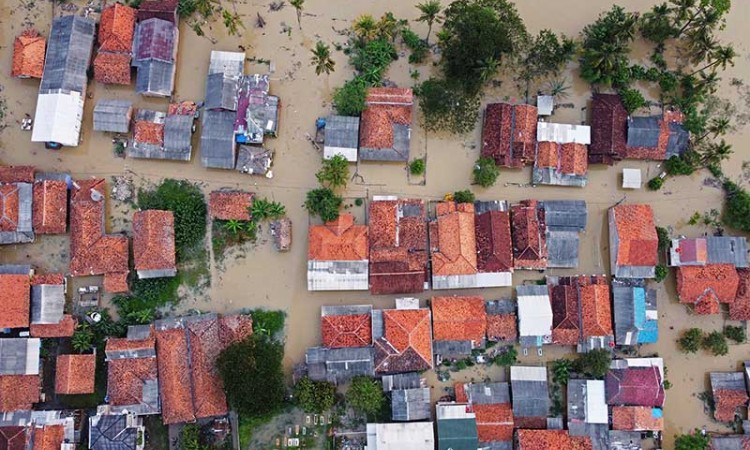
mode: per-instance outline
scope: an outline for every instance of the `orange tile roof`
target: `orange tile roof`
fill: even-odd
[[[590,450],[593,448],[590,437],[571,437],[566,430],[548,430],[526,429],[519,429],[517,432],[517,440],[518,450]]]
[[[168,111],[167,115],[181,115],[194,116],[198,108],[195,102],[189,101],[184,101],[176,103],[170,103],[168,107]]]
[[[482,156],[494,159],[497,164],[504,167],[521,168],[526,164],[533,161],[536,148],[537,108],[530,105],[513,105],[506,103],[493,103],[487,105],[485,113],[482,131],[483,146],[481,152]]]
[[[488,211],[475,216],[475,231],[477,251],[477,268],[479,273],[508,272],[513,272],[513,256],[510,223],[510,211]]]
[[[190,347],[190,364],[193,387],[193,402],[195,406],[195,418],[200,418],[224,415],[228,412],[227,402],[220,376],[216,367],[216,359],[224,348],[218,337],[218,321],[213,319],[208,321],[190,322],[187,327],[189,335]]]
[[[384,336],[375,342],[376,372],[381,373],[416,371],[429,369],[433,367],[432,356],[432,335],[430,323],[430,311],[426,309],[402,310],[389,309],[382,311],[383,315]]]
[[[581,286],[579,291],[581,306],[582,335],[584,338],[598,336],[596,337],[613,335],[610,290],[608,284],[593,284]]]
[[[458,204],[451,202],[443,202],[438,205],[438,219],[430,224],[430,241],[432,249],[432,276],[468,275],[477,273],[477,250],[475,230],[475,217],[473,204],[464,203]]]
[[[487,333],[488,339],[493,341],[510,342],[516,341],[518,336],[517,325],[517,318],[515,314],[503,314],[501,315],[487,315]]]
[[[310,226],[308,234],[308,260],[326,261],[349,260],[347,261],[364,260],[369,259],[368,236],[368,227],[364,225],[355,225],[353,216],[348,213],[343,213],[334,221],[321,225]]]
[[[130,54],[122,53],[98,53],[94,60],[94,77],[97,82],[107,84],[130,85],[131,81],[131,58]]]
[[[431,304],[433,320],[433,334],[436,341],[442,340],[453,341],[472,341],[478,347],[485,338],[487,322],[484,299],[480,296],[464,296],[460,297],[433,297]]]
[[[135,212],[133,219],[133,242],[134,264],[136,270],[159,270],[176,269],[174,217],[172,211],[147,210]]]
[[[30,320],[30,298],[31,294],[30,281],[29,275],[0,274],[0,308],[3,312],[0,316],[0,328],[25,328],[29,326]]]
[[[743,390],[721,389],[717,389],[713,390],[713,397],[715,406],[714,417],[717,422],[734,422],[738,408],[747,408],[749,398],[743,387]]]
[[[11,76],[16,77],[24,77],[41,78],[43,73],[46,45],[46,40],[36,31],[31,29],[27,29],[14,40]]]
[[[69,354],[67,355],[59,355],[57,359],[55,383],[55,392],[58,394],[88,394],[94,392],[94,388],[96,364],[96,354],[77,355]]]
[[[56,324],[32,324],[30,327],[30,333],[32,337],[43,338],[57,338],[70,337],[74,334],[77,323],[77,321],[71,314],[65,314],[60,322]]]
[[[694,309],[697,314],[717,314],[720,310],[719,303],[733,303],[737,295],[739,284],[739,276],[734,266],[730,264],[711,264],[704,266],[683,266],[676,269],[677,292],[681,303],[695,305]]]
[[[633,431],[663,431],[664,427],[664,422],[663,417],[655,417],[653,412],[654,408],[643,406],[614,406],[612,409],[612,427],[614,430]]]
[[[35,167],[33,166],[4,166],[0,165],[0,183],[16,183],[21,182],[30,183],[34,183]]]
[[[67,229],[68,197],[67,182],[59,180],[41,180],[34,183],[33,190],[32,219],[34,232],[38,234],[65,234]]]
[[[512,441],[513,435],[514,423],[512,411],[512,407],[510,403],[505,403],[501,404],[475,404],[471,406],[476,416],[477,427],[479,442],[483,443],[487,442]]]
[[[160,390],[163,422],[167,425],[177,423],[195,421],[195,411],[192,396],[188,351],[187,337],[183,329],[170,329],[156,331],[158,363],[159,386]]]
[[[65,282],[65,278],[64,274],[60,273],[49,273],[47,274],[36,274],[32,276],[30,284],[33,286],[40,285],[63,285]]]
[[[19,195],[19,188],[14,184],[5,184],[0,186],[0,231],[9,232],[16,231],[18,227],[19,215],[19,206],[20,202]]]
[[[39,402],[41,389],[40,386],[40,380],[38,375],[0,375],[0,412],[10,412],[20,410],[31,410],[33,404]]]
[[[33,425],[33,445],[32,450],[60,450],[65,440],[65,427],[61,424],[54,425]]]
[[[370,314],[349,314],[347,315],[330,315],[321,317],[321,324],[322,346],[330,348],[361,347],[372,345],[372,327]]]
[[[615,224],[619,241],[616,262],[617,266],[655,266],[658,262],[657,252],[658,246],[658,239],[655,226],[652,207],[644,204],[622,204],[613,208],[615,217]]]
[[[146,381],[158,379],[157,359],[153,357],[145,357],[141,358],[119,358],[108,361],[108,370],[107,393],[110,405],[119,406],[137,405],[143,403],[143,388]],[[154,350],[156,339],[152,329],[151,333],[146,339],[138,340],[132,340],[124,338],[111,338],[106,341],[106,352],[126,350]]]
[[[738,268],[737,271],[739,281],[736,298],[734,302],[730,303],[729,312],[730,320],[750,320],[750,269],[746,268]]]
[[[240,220],[247,221],[251,220],[251,215],[249,209],[252,205],[255,194],[251,192],[239,191],[212,191],[209,196],[209,213],[212,218],[220,220]]]
[[[559,161],[558,156],[558,144],[554,142],[544,141],[538,143],[536,162],[536,166],[540,168],[558,168]]]
[[[164,123],[156,123],[145,120],[136,120],[134,123],[134,141],[138,143],[158,145],[162,145],[164,141]]]
[[[511,207],[511,215],[513,230],[512,236],[515,267],[519,269],[543,269],[547,267],[548,252],[545,231],[544,209],[538,208],[537,200],[526,200]]]
[[[549,287],[553,316],[552,343],[560,345],[574,345],[578,344],[580,337],[579,300],[578,293],[575,287],[569,283],[570,278],[562,278],[560,284]]]
[[[131,52],[134,33],[136,14],[136,10],[128,6],[117,3],[104,9],[101,14],[98,37],[99,47],[99,52],[127,53]]]
[[[402,88],[391,88],[381,87],[379,88],[369,88],[366,100],[366,109],[361,113],[360,128],[360,148],[387,149],[394,148],[394,137],[393,124],[411,126],[412,116],[413,94],[412,89]]]
[[[587,173],[588,165],[588,158],[586,145],[581,144],[571,143],[561,144],[561,154],[560,171],[565,174],[584,175]]]

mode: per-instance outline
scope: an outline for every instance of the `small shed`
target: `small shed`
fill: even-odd
[[[325,130],[324,159],[330,159],[337,155],[342,155],[350,162],[356,162],[359,142],[359,118],[355,117],[332,115],[326,119]]]
[[[641,170],[639,169],[627,168],[623,168],[622,177],[622,189],[641,189],[642,185]]]
[[[290,250],[292,243],[292,224],[291,219],[284,217],[284,218],[271,222],[270,227],[271,233],[273,237],[274,245],[275,249],[279,252],[287,252]]]
[[[430,418],[431,414],[430,387],[420,387],[409,389],[399,389],[391,391],[391,401],[392,419],[395,421],[403,421],[426,420]]]
[[[264,176],[268,178],[273,178],[273,173],[271,169],[273,162],[274,151],[263,147],[251,145],[240,145],[237,154],[237,160],[235,169],[244,174],[257,175]]]
[[[94,124],[94,130],[97,131],[119,133],[128,133],[133,111],[132,102],[126,100],[106,99],[101,99],[96,105],[93,112]]]
[[[200,143],[201,160],[204,167],[222,169],[231,169],[235,168],[236,158],[236,147],[233,129],[236,113],[231,111],[205,111],[203,116]]]
[[[539,95],[537,98],[537,114],[540,116],[548,116],[553,113],[554,105],[554,97],[550,95]]]

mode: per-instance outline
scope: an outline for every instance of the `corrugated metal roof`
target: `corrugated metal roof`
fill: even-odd
[[[597,424],[608,424],[608,410],[605,398],[605,386],[603,380],[586,380],[586,422]]]
[[[739,268],[744,268],[748,267],[748,253],[747,238],[740,236],[707,236],[706,240],[709,264],[732,264]]]
[[[72,91],[84,94],[86,89],[87,79],[87,72],[90,63],[96,26],[93,20],[79,16],[70,15],[57,18],[53,20],[47,47],[44,70],[40,87],[40,93],[59,90],[66,91]]]
[[[519,336],[546,336],[551,334],[553,315],[548,290],[546,285],[517,286],[517,296],[519,323]]]
[[[442,357],[463,357],[470,356],[473,348],[472,341],[461,341],[451,340],[453,341],[436,340],[432,342],[435,355],[439,355]]]
[[[328,117],[326,121],[325,130],[324,158],[329,159],[338,154],[343,155],[349,161],[356,161],[359,138],[359,117],[354,117],[333,115]]]
[[[710,380],[712,391],[721,390],[739,391],[744,392],[746,391],[744,374],[743,372],[710,372]]]
[[[569,143],[575,143],[588,145],[591,141],[591,130],[589,126],[583,125],[577,125],[543,122],[538,122],[537,127],[537,142],[554,142],[562,144]]]
[[[541,168],[534,166],[532,170],[532,183],[535,184],[558,185],[563,186],[586,187],[588,179],[586,175],[579,175],[562,173],[555,168],[546,167]]]
[[[669,135],[666,153],[666,159],[676,156],[682,155],[687,149],[689,142],[689,133],[682,124],[673,122],[669,124]]]
[[[175,69],[175,64],[172,62],[166,62],[153,59],[149,59],[139,63],[136,78],[136,92],[142,95],[168,97],[172,95],[174,89]]]
[[[0,340],[0,375],[39,375],[39,370],[40,347],[41,343],[39,338],[5,338]]]
[[[237,111],[237,91],[239,78],[235,75],[231,75],[224,73],[212,73],[207,76],[206,86],[205,109],[221,109]]]
[[[547,116],[552,114],[554,107],[554,97],[547,95],[538,95],[537,98],[537,114],[541,116]]]
[[[62,91],[44,91],[38,96],[31,142],[55,142],[67,146],[77,146],[79,142],[81,124],[83,116],[84,98],[80,93],[72,91],[68,92]]]
[[[274,151],[262,147],[251,145],[240,145],[237,154],[237,160],[235,169],[244,174],[257,175],[266,175],[268,178],[272,174],[271,169],[273,162]]]
[[[641,433],[636,431],[621,431],[609,430],[609,448],[612,450],[642,450],[642,442]]]
[[[633,147],[657,148],[660,135],[662,116],[651,116],[649,117],[631,117],[628,119],[627,142],[627,146]]]
[[[547,417],[550,405],[547,378],[547,371],[545,367],[522,366],[511,366],[511,386],[513,402],[513,414],[517,417]]]
[[[16,229],[13,231],[4,231],[0,232],[0,244],[5,244],[28,243],[33,242],[35,237],[32,226],[32,212],[33,190],[33,185],[29,183],[14,183],[17,189],[18,201],[18,217],[16,223]]]
[[[123,133],[128,133],[132,116],[132,102],[126,100],[104,99],[97,102],[93,112],[94,126],[95,131]]]
[[[64,285],[34,285],[31,289],[31,325],[44,324],[57,324],[62,320],[64,311],[65,297],[65,289]]]
[[[410,423],[390,423],[386,424],[372,423],[367,423],[367,450],[401,450],[405,449],[414,450],[435,450],[435,443],[433,422],[414,422]]]
[[[485,383],[468,383],[463,386],[470,404],[499,404],[510,403],[510,384],[503,382],[489,382]]]
[[[164,151],[169,154],[173,154],[175,156],[167,159],[178,159],[186,161],[190,160],[192,148],[192,129],[194,120],[192,116],[184,115],[168,115],[165,120],[164,133]]]
[[[424,388],[400,389],[391,391],[391,402],[392,420],[399,421],[423,420],[431,418],[431,412],[430,389],[426,387]]]
[[[308,269],[307,273],[308,287],[308,291],[330,291],[353,290],[369,290],[369,264],[367,260],[355,261],[315,261],[311,260],[307,262]]]
[[[394,390],[405,389],[414,389],[424,387],[424,380],[418,372],[410,372],[399,374],[385,375],[381,378],[383,390],[385,392],[390,392]]]
[[[200,149],[201,153],[201,159],[203,166],[208,168],[231,169],[235,168],[235,150],[236,146],[234,138],[234,125],[235,113],[230,111],[205,111],[203,115],[201,131]]]
[[[579,246],[580,240],[579,233],[575,231],[547,231],[546,235],[547,239],[548,257],[548,267],[553,268],[576,268],[579,264]]]
[[[585,200],[550,200],[541,202],[540,205],[544,210],[545,214],[545,225],[549,230],[564,231],[584,231],[587,223],[587,206]]]
[[[239,76],[243,74],[246,55],[244,52],[232,52],[212,50],[210,55],[209,74],[220,73],[231,75]]]

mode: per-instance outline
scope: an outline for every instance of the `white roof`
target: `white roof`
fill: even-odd
[[[547,371],[546,367],[540,366],[511,366],[511,380],[524,381],[547,381]]]
[[[404,297],[395,299],[396,310],[414,310],[419,309],[419,299],[412,297]]]
[[[623,180],[622,187],[625,189],[640,189],[642,186],[641,170],[639,169],[623,168]]]
[[[554,101],[554,97],[547,95],[541,95],[537,97],[537,103],[538,115],[542,116],[546,116],[551,115],[553,111]]]
[[[347,161],[352,162],[356,162],[358,158],[358,149],[356,148],[335,147],[329,146],[324,146],[324,159],[332,159],[335,155],[340,155],[347,159]]]
[[[31,142],[55,142],[67,146],[78,146],[83,115],[84,98],[78,92],[63,93],[42,93],[38,97]]]
[[[476,417],[474,412],[470,411],[467,404],[463,403],[456,403],[452,402],[450,403],[438,403],[436,406],[436,416],[438,420],[455,419],[471,419]]]
[[[626,358],[627,366],[630,367],[658,367],[662,380],[664,380],[664,366],[663,359],[658,357],[653,357],[649,358]]]
[[[519,336],[545,336],[551,334],[553,319],[552,310],[549,295],[518,295]]]
[[[435,446],[435,440],[433,426],[433,422],[410,422],[408,423],[390,423],[386,424],[372,423],[367,423],[367,441],[366,450],[401,450],[405,449],[414,450],[434,450]]]
[[[228,75],[236,76],[243,75],[244,64],[246,56],[244,52],[232,52],[212,50],[210,58],[209,74],[218,73],[224,73]]]
[[[562,144],[567,143],[590,144],[590,127],[583,125],[575,125],[544,122],[538,122],[537,133],[537,141],[542,142],[548,141]]]
[[[588,380],[586,383],[586,402],[585,406],[586,410],[585,415],[586,419],[586,423],[601,424],[608,424],[608,410],[605,398],[605,385],[603,380]]]

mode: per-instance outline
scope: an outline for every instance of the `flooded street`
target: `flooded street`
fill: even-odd
[[[321,305],[372,303],[376,308],[393,307],[394,296],[373,297],[366,293],[308,292],[306,288],[307,227],[310,219],[302,206],[306,192],[317,184],[315,174],[322,158],[305,137],[315,132],[315,118],[329,114],[332,90],[352,76],[344,53],[333,51],[337,71],[328,76],[316,76],[310,64],[310,50],[318,39],[330,44],[346,42],[339,33],[364,12],[377,17],[389,10],[398,18],[416,19],[415,1],[375,0],[306,0],[299,31],[294,9],[289,6],[272,13],[264,1],[237,1],[235,7],[246,22],[240,36],[228,37],[219,22],[199,38],[183,20],[180,31],[175,100],[203,100],[210,50],[237,51],[243,45],[249,58],[271,60],[271,94],[281,97],[280,137],[266,140],[268,147],[276,151],[272,179],[201,167],[197,133],[193,139],[193,159],[188,163],[123,159],[114,156],[109,135],[92,131],[92,111],[97,100],[107,98],[132,99],[134,106],[166,111],[167,99],[149,99],[136,95],[133,87],[115,87],[89,82],[81,146],[56,152],[30,142],[31,134],[19,128],[25,114],[34,115],[39,80],[10,79],[13,40],[28,20],[43,34],[48,35],[53,6],[47,1],[1,0],[0,5],[0,82],[8,106],[7,127],[0,135],[0,163],[37,166],[40,171],[67,171],[76,178],[103,177],[111,184],[112,176],[128,174],[140,185],[166,178],[184,178],[201,184],[207,192],[224,187],[244,189],[283,203],[293,223],[294,242],[290,253],[275,253],[265,227],[257,245],[238,259],[226,258],[221,269],[212,263],[212,281],[205,300],[185,301],[180,307],[222,312],[259,307],[282,309],[289,313],[285,363],[288,368],[302,360],[306,347],[320,343],[319,317]],[[707,172],[669,180],[661,191],[625,191],[619,188],[622,167],[641,168],[645,181],[661,172],[656,163],[626,161],[614,167],[594,166],[589,169],[589,185],[584,189],[547,186],[533,188],[514,185],[530,182],[530,168],[518,170],[503,169],[498,183],[490,189],[474,188],[479,199],[502,199],[514,202],[524,199],[585,199],[589,209],[588,227],[582,237],[580,267],[576,270],[549,270],[552,275],[609,273],[606,210],[620,200],[652,204],[658,225],[672,229],[674,235],[698,236],[707,230],[686,224],[691,214],[720,207],[723,198],[721,190],[704,184]],[[708,371],[737,370],[750,355],[750,344],[731,345],[729,355],[717,358],[704,353],[687,356],[678,352],[675,340],[682,329],[695,326],[710,332],[724,327],[723,317],[695,317],[676,301],[673,276],[659,290],[660,343],[643,347],[642,354],[656,353],[665,358],[671,389],[667,392],[665,448],[671,448],[674,434],[705,426],[710,430],[730,431],[709,419],[696,395],[708,389]],[[346,187],[346,197],[369,197],[382,194],[438,199],[446,193],[470,187],[472,165],[479,155],[480,127],[466,137],[426,134],[416,113],[411,146],[412,157],[427,156],[426,185],[409,184],[404,164],[361,164],[357,169],[363,179]],[[531,33],[544,28],[574,36],[612,3],[608,1],[574,0],[518,0],[517,7]],[[32,263],[42,272],[66,269],[69,245],[65,237],[40,236],[32,246],[0,247],[0,263]],[[750,1],[735,1],[722,37],[733,42],[740,56],[724,74],[725,96],[732,95],[728,81],[734,77],[750,82],[750,28],[746,24],[750,11]],[[569,73],[571,109],[560,109],[550,120],[565,123],[580,123],[591,90],[573,74]],[[740,177],[744,160],[750,160],[748,148],[749,128],[727,138],[734,149],[733,158],[722,166],[731,179]],[[131,207],[109,200],[110,231],[130,230]],[[415,84],[405,57],[394,63],[385,77],[406,88]],[[508,76],[501,88],[486,91],[484,102],[519,99],[519,93]],[[482,294],[487,300],[512,296],[509,288],[449,292],[453,294]],[[657,2],[642,0],[622,1],[629,9],[644,10]],[[536,272],[516,271],[514,284],[542,276]],[[267,73],[269,65],[248,63],[247,72]],[[263,29],[253,28],[257,12],[267,21]],[[564,353],[558,349],[545,349],[545,359]],[[411,23],[415,32],[426,35],[426,25]],[[433,65],[427,64],[418,67],[424,80]],[[534,364],[541,359],[531,354],[523,360]],[[443,390],[433,389],[436,398]],[[291,34],[282,30],[288,24]],[[422,299],[439,292],[428,292]]]

